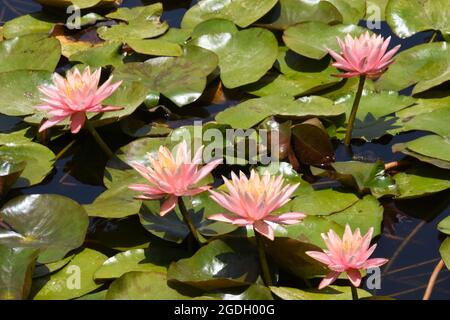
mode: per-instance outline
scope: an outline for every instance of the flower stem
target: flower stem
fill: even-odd
[[[431,38],[430,37],[429,43],[433,43],[436,39],[438,35],[438,31],[434,31]]]
[[[444,267],[445,265],[444,261],[441,259],[434,269],[432,274],[430,278],[427,286],[426,291],[423,297],[423,300],[429,300],[437,280],[439,274]]]
[[[114,157],[114,154],[108,146],[100,136],[96,130],[92,125],[89,120],[86,120],[86,126],[89,131],[100,147],[106,155],[110,158]]]
[[[192,235],[199,245],[201,245],[201,244],[197,230],[192,221],[187,210],[187,209],[181,196],[179,197],[178,198],[178,204],[180,211],[182,214],[184,221],[187,226],[189,230],[191,235]]]
[[[352,295],[352,299],[355,300],[359,300],[357,289],[354,285],[350,283],[351,291]]]
[[[55,161],[59,160],[71,147],[75,144],[76,140],[72,140],[71,142],[62,149],[59,152],[55,157]]]
[[[362,76],[360,76],[358,88],[352,108],[348,123],[347,122],[347,127],[344,144],[348,147],[349,146],[351,141],[354,123],[363,92],[365,82],[366,78],[363,74]]]
[[[255,238],[258,249],[258,253],[259,257],[260,265],[262,271],[262,275],[264,282],[266,286],[270,286],[272,285],[272,281],[269,267],[264,246],[264,240],[260,234],[256,232],[255,233]]]

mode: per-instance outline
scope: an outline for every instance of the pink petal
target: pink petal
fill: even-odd
[[[218,159],[211,162],[204,166],[199,170],[198,174],[193,182],[194,184],[198,182],[210,173],[216,167],[220,164],[222,163],[223,159]]]
[[[273,230],[270,225],[266,223],[263,221],[260,220],[253,223],[253,227],[256,232],[258,232],[269,239],[273,241],[274,239],[274,234]]]
[[[242,226],[248,225],[252,224],[252,221],[245,219],[241,218],[243,217],[234,216],[229,214],[225,214],[221,213],[222,214],[216,214],[208,217],[208,219],[224,222]]]
[[[135,191],[142,192],[152,195],[162,195],[165,193],[161,191],[162,190],[150,186],[145,184],[132,184],[128,186],[128,188]]]
[[[309,256],[318,261],[326,265],[328,265],[332,262],[331,261],[328,255],[323,252],[317,251],[306,251],[305,253]]]
[[[355,269],[350,269],[346,271],[346,272],[350,281],[355,287],[359,287],[361,283],[361,280],[362,278],[359,270]]]
[[[330,272],[330,273],[326,275],[326,276],[321,282],[319,285],[319,288],[320,290],[328,286],[334,282],[335,282],[338,277],[339,277],[340,273],[338,272]]]
[[[86,120],[86,116],[84,112],[78,112],[71,115],[71,132],[74,134],[78,133],[80,131],[84,124]]]
[[[307,216],[306,215],[302,213],[298,213],[292,212],[291,213],[287,213],[279,215],[271,215],[264,218],[264,220],[267,220],[275,223],[282,224],[294,224],[298,223],[303,219]]]
[[[366,269],[375,267],[379,267],[385,264],[389,261],[388,259],[380,258],[372,258],[374,259],[370,259],[365,262],[364,267]]]
[[[124,107],[107,106],[106,106],[104,107],[102,107],[100,112],[102,112],[115,111],[124,109]]]
[[[62,121],[67,117],[65,116],[55,116],[48,120],[43,123],[39,129],[39,132],[41,132],[51,127],[56,125],[58,123]]]
[[[178,198],[177,196],[171,195],[163,202],[160,208],[160,215],[163,216],[170,212],[171,211],[175,208],[177,204]]]

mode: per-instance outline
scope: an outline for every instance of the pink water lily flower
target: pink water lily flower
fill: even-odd
[[[231,181],[224,177],[223,178],[225,185],[228,189],[228,193],[224,192],[218,192],[210,190],[211,198],[227,210],[236,214],[236,215],[224,213],[216,214],[209,217],[209,219],[230,223],[240,226],[252,225],[255,231],[263,235],[271,240],[274,240],[274,233],[272,227],[276,224],[295,224],[307,216],[302,213],[291,212],[278,215],[272,213],[290,201],[291,196],[299,184],[284,186],[284,180],[282,176],[260,175],[252,170],[249,179],[241,171],[239,177],[234,173],[231,174]]]
[[[101,74],[101,67],[92,73],[88,66],[82,73],[76,68],[72,71],[68,71],[65,78],[55,72],[53,79],[53,85],[43,85],[38,88],[46,97],[41,99],[44,104],[34,107],[39,110],[47,112],[51,117],[41,125],[39,132],[47,129],[70,117],[71,125],[70,124],[72,134],[78,133],[83,126],[86,120],[86,113],[91,112],[102,112],[113,111],[123,109],[120,107],[106,106],[102,106],[102,101],[112,95],[117,89],[121,85],[122,81],[111,84],[112,76],[101,86],[98,88]]]
[[[369,259],[376,247],[376,244],[370,247],[370,243],[373,235],[373,228],[370,228],[366,235],[362,236],[358,227],[353,234],[349,225],[346,225],[345,231],[342,239],[331,229],[326,235],[322,233],[322,237],[328,249],[323,252],[315,251],[307,251],[306,254],[318,261],[326,265],[332,271],[320,282],[319,289],[323,289],[334,282],[338,278],[340,274],[345,272],[352,284],[356,287],[360,286],[362,277],[360,271],[370,268],[377,267],[384,265],[389,260],[382,258]]]
[[[333,66],[342,70],[347,71],[347,73],[337,75],[337,76],[347,78],[358,76],[365,76],[369,78],[377,78],[385,71],[388,66],[394,62],[393,57],[400,48],[400,44],[387,52],[388,47],[390,43],[391,37],[387,38],[386,40],[380,35],[371,35],[367,32],[358,38],[347,35],[343,42],[339,37],[337,40],[342,51],[340,55],[333,50],[329,50],[329,53],[336,61]]]
[[[129,189],[144,193],[135,198],[145,200],[165,199],[160,208],[160,215],[163,216],[175,208],[178,201],[178,197],[185,196],[192,196],[208,190],[211,186],[198,186],[197,184],[222,162],[222,159],[218,159],[211,162],[200,168],[202,160],[202,154],[203,146],[197,150],[193,159],[191,157],[191,153],[185,140],[176,146],[173,155],[167,147],[161,145],[156,155],[148,154],[148,160],[151,166],[145,166],[137,162],[130,163],[130,165],[151,184],[135,184],[129,185]]]

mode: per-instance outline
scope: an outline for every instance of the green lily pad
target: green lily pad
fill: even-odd
[[[5,72],[0,73],[0,94],[2,98],[0,101],[0,113],[12,116],[20,116],[32,114],[36,112],[35,106],[41,104],[41,94],[38,89],[38,86],[44,85],[48,85],[52,83],[52,73],[47,71],[40,71],[19,70],[15,71]]]
[[[270,288],[274,294],[284,300],[352,300],[352,295],[350,287],[346,286],[344,287],[332,285],[328,287],[321,290],[315,289],[301,290],[301,289],[285,287],[276,287],[272,286]],[[359,299],[360,298],[372,297],[370,293],[362,289],[357,289]]]
[[[277,40],[271,32],[261,28],[251,28],[238,32],[234,24],[226,20],[215,19],[198,24],[193,33],[193,43],[199,46],[212,51],[218,54],[221,80],[226,88],[234,88],[251,83],[255,82],[261,78],[273,65],[276,59],[278,50]]]
[[[44,263],[56,261],[64,257],[69,251],[82,245],[87,231],[88,223],[88,218],[82,207],[74,201],[66,197],[58,195],[28,195],[14,198],[5,204],[0,211],[0,216],[6,223],[12,227],[12,230],[0,229],[0,243],[13,247],[23,247],[38,248],[43,251],[40,255],[39,262]]]
[[[181,249],[166,247],[150,246],[149,248],[143,249],[134,249],[120,253],[106,260],[100,268],[96,272],[94,276],[95,279],[110,279],[119,278],[125,273],[134,271],[147,272],[153,271],[156,272],[166,272],[167,268],[171,262],[186,256],[185,252]]]
[[[450,217],[447,217],[438,224],[438,229],[439,231],[448,235],[450,235]]]
[[[106,300],[184,300],[189,299],[194,296],[196,292],[178,291],[167,283],[167,277],[165,272],[128,272],[111,284],[106,295]]]
[[[172,56],[174,57],[183,55],[183,50],[179,44],[159,39],[133,39],[127,41],[128,46],[132,48],[136,52],[143,54],[157,56]]]
[[[402,143],[393,145],[392,148],[393,152],[401,152],[406,154],[417,158],[422,161],[428,162],[445,169],[450,169],[450,160],[449,153],[450,149],[450,145],[449,140],[437,135],[428,135],[406,143]]]
[[[371,192],[377,198],[387,195],[398,195],[398,190],[394,180],[385,172],[383,162],[379,161],[374,163],[367,163],[356,161],[349,161],[347,162],[336,162],[330,165],[335,169],[333,170],[324,170],[316,168],[312,168],[312,173],[316,175],[326,176],[339,181],[344,184],[354,188],[361,193]]]
[[[46,35],[40,34],[31,34],[3,41],[0,42],[0,72],[5,72],[19,70],[40,70],[53,72],[59,62],[61,54],[61,46],[59,41],[54,38],[50,38]]]
[[[310,94],[329,87],[341,81],[341,79],[332,76],[339,73],[337,69],[329,65],[329,58],[325,58],[321,60],[317,60],[298,55],[284,47],[280,47],[276,66],[282,74],[270,72],[259,81],[244,88],[250,93],[259,96],[275,95],[281,93],[292,96],[296,96]]]
[[[184,29],[192,29],[201,22],[215,18],[222,18],[232,21],[240,27],[243,28],[247,27],[262,17],[274,7],[278,0],[243,0],[227,1],[225,2],[221,0],[201,0],[189,9],[184,16],[181,24]]]
[[[445,264],[450,271],[450,237],[447,237],[442,244],[439,250],[442,258],[444,260]]]
[[[26,299],[29,293],[31,282],[31,276],[33,267],[39,250],[31,248],[11,248],[1,245],[0,246],[0,268],[2,271],[0,274],[0,300],[15,300]]]
[[[331,26],[321,22],[308,22],[292,26],[285,30],[283,35],[283,39],[286,45],[292,50],[304,56],[314,59],[323,59],[328,53],[328,49],[339,51],[339,46],[336,40],[336,36],[342,38],[349,34],[353,36],[358,36],[367,30],[363,28],[355,25],[344,25],[342,24]]]
[[[418,108],[413,107],[409,108],[403,113],[400,112],[395,115],[401,118],[397,122],[401,127],[393,132],[395,133],[416,130],[426,131],[435,133],[445,138],[450,138],[450,130],[448,124],[450,120],[450,107],[444,103],[445,101],[439,102],[443,104],[438,104],[436,108],[424,112],[423,107],[420,111],[421,104],[417,106]]]
[[[30,34],[39,33],[48,33],[51,31],[55,24],[49,21],[49,17],[47,15],[40,13],[35,14],[30,14],[24,15],[8,21],[4,24],[3,29],[3,35],[5,39],[10,39]]]
[[[120,51],[121,51],[122,44],[119,42],[106,42],[101,45],[93,47],[82,51],[79,51],[71,55],[70,56],[69,60],[75,62],[79,62],[83,63],[92,67],[97,67],[112,66],[116,67],[122,65],[123,63],[122,61],[123,57]]]
[[[142,63],[138,62],[125,64],[125,65],[116,69],[113,74],[116,80],[137,81],[144,85],[147,89],[149,94],[158,96],[160,92],[179,106],[182,106],[194,102],[200,97],[206,85],[206,77],[217,67],[218,63],[217,57],[213,52],[194,46],[189,46],[184,49],[183,55],[179,57],[162,57],[150,59]]]
[[[450,8],[447,0],[399,0],[397,1],[390,1],[386,8],[386,15],[387,21],[393,31],[401,38],[407,38],[421,31],[434,30],[439,30],[450,35],[450,25],[448,17],[450,16]]]
[[[154,4],[142,7],[126,8],[120,8],[115,12],[107,15],[107,17],[126,21],[128,23],[121,23],[108,27],[104,26],[97,29],[99,37],[105,40],[126,42],[131,39],[141,39],[152,38],[161,35],[166,32],[169,27],[166,22],[161,22],[160,18],[163,8],[161,3],[156,3]]]
[[[413,94],[416,94],[432,88],[450,80],[450,49],[447,42],[436,42],[415,46],[400,53],[395,58],[395,63],[391,65],[387,72],[381,76],[376,85],[378,89],[387,90],[394,90],[398,91],[414,85]]]
[[[26,165],[20,177],[13,186],[15,188],[20,188],[30,186],[41,182],[53,168],[55,154],[50,149],[40,144],[32,142],[17,143],[11,142],[0,145],[0,154],[4,157],[11,159],[11,161],[20,162],[25,162]]]
[[[419,166],[418,165],[404,172],[398,173],[393,177],[399,189],[399,195],[397,198],[405,199],[406,198],[412,198],[425,196],[445,190],[450,188],[450,173],[446,170],[439,169],[432,166]]]
[[[270,290],[266,286],[253,284],[244,289],[238,288],[233,288],[225,290],[221,290],[220,292],[216,293],[208,293],[202,297],[211,297],[216,298],[222,300],[274,300]]]
[[[171,264],[168,271],[168,280],[180,282],[205,290],[226,288],[240,286],[256,282],[259,276],[259,266],[256,248],[242,238],[236,241],[226,240],[215,240],[198,250],[196,254],[190,258],[180,260]]]
[[[300,194],[288,203],[290,212],[301,212],[306,214],[309,216],[313,215],[316,216],[325,216],[342,211],[342,210],[346,209],[356,203],[359,199],[354,193],[342,192],[331,189],[325,189],[323,190],[313,190]]]
[[[106,300],[106,298],[107,290],[102,290],[100,291],[88,294],[85,295],[79,298],[75,299],[76,300]]]
[[[382,21],[386,20],[385,15],[386,8],[389,1],[390,0],[366,0],[366,12],[367,10],[366,17],[366,21],[368,17],[373,19],[378,18]]]
[[[36,1],[45,6],[60,7],[65,8],[74,5],[80,8],[81,9],[85,9],[100,6],[110,7],[119,5],[122,1],[123,0],[36,0]]]
[[[18,162],[11,159],[6,158],[2,157],[0,160],[0,196],[4,196],[8,191],[15,183],[22,173],[26,166],[26,163],[23,161]]]
[[[33,282],[31,293],[32,300],[66,300],[80,297],[93,291],[102,285],[95,282],[93,276],[95,272],[103,263],[108,258],[103,254],[90,248],[85,248],[73,258],[71,262],[58,272],[46,277],[37,278]]]
[[[72,254],[58,261],[49,263],[41,264],[37,264],[35,267],[33,274],[33,278],[36,278],[46,276],[57,271],[61,269],[65,266],[73,259],[74,255],[75,254]]]
[[[331,1],[320,1],[298,0],[280,0],[280,15],[276,20],[268,25],[269,27],[283,30],[295,24],[313,21],[319,21],[327,24],[330,23],[342,22],[343,18],[337,7],[333,5]]]
[[[159,215],[160,209],[160,205],[159,201],[144,201],[143,205],[140,212],[140,217],[142,225],[150,232],[156,236],[169,241],[180,243],[189,235],[189,230],[183,220],[180,212],[178,206],[174,210],[162,217]],[[201,235],[208,236],[217,236],[234,231],[237,227],[233,225],[208,219],[208,216],[222,212],[223,208],[215,202],[209,197],[209,193],[203,193],[192,197],[185,197],[184,201],[193,223]]]
[[[326,117],[339,115],[343,113],[344,109],[340,106],[334,106],[331,100],[317,96],[305,97],[295,100],[291,97],[287,96],[274,95],[276,96],[270,96],[248,100],[219,113],[216,117],[216,121],[223,124],[228,124],[234,128],[248,129],[254,126],[266,118],[273,116],[280,116],[294,118]]]
[[[361,19],[363,19],[366,13],[366,0],[327,0],[327,2],[332,3],[338,10],[342,16],[342,23],[347,24],[358,24]]]

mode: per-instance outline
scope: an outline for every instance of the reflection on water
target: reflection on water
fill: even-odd
[[[439,260],[439,248],[441,240],[435,226],[439,221],[450,214],[450,210],[448,205],[449,193],[442,193],[436,196],[424,198],[416,202],[406,201],[388,202],[384,203],[385,209],[384,231],[378,242],[378,247],[375,256],[391,258],[391,264],[384,269],[384,275],[382,279],[382,288],[375,294],[382,295],[388,295],[398,299],[421,299],[428,280],[434,267]],[[105,189],[101,186],[89,184],[83,184],[73,177],[72,158],[70,153],[66,158],[59,160],[53,174],[40,185],[19,191],[26,194],[37,193],[55,193],[68,196],[81,203],[90,203]],[[383,159],[387,162],[402,159],[402,154],[392,154],[391,149],[392,144],[415,139],[420,133],[413,133],[396,136],[385,144],[376,144],[368,143],[354,147],[354,152],[359,158],[370,160]],[[4,22],[23,14],[39,10],[40,6],[29,0],[0,0],[0,23]],[[169,1],[165,5],[164,19],[173,27],[179,27],[181,17],[187,9],[191,1]],[[392,35],[392,45],[402,44],[402,50],[430,40],[430,33],[424,33],[418,34],[405,41],[392,34],[387,24],[383,23],[381,33],[385,36]],[[450,272],[445,269],[439,276],[432,298],[437,299],[448,299],[450,295]],[[230,101],[220,105],[204,106],[200,105],[195,107],[201,118],[212,119],[213,115],[228,106]],[[0,132],[11,130],[20,119],[0,116]],[[130,7],[138,5],[151,3],[155,1],[124,0],[125,5]],[[178,126],[192,123],[192,118],[180,120],[170,122],[171,126]],[[348,160],[346,153],[342,148],[338,148],[337,157],[339,161]],[[428,221],[420,220],[417,216],[421,217],[428,216]],[[100,158],[98,166],[105,165]],[[98,160],[91,155],[93,162]],[[188,111],[189,107],[182,110]]]

